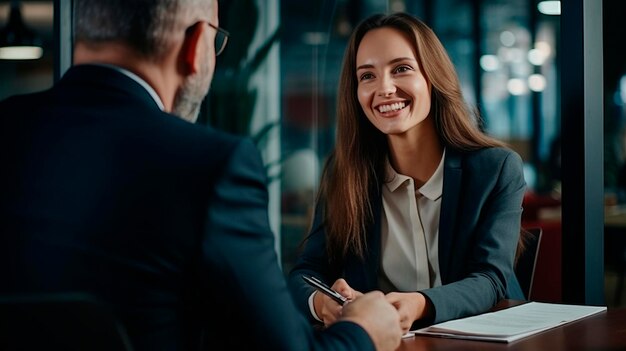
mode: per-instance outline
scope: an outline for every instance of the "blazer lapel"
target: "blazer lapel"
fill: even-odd
[[[382,245],[381,240],[381,232],[382,200],[382,193],[378,187],[376,195],[372,198],[376,199],[372,204],[373,221],[371,228],[367,230],[368,236],[367,240],[368,246],[367,250],[369,257],[366,261],[368,266],[367,268],[368,276],[368,286],[374,287],[374,289],[378,289],[378,277],[380,269]]]
[[[382,200],[379,188],[373,194],[372,199],[372,212],[374,217],[372,222],[366,227],[366,256],[364,261],[359,258],[355,255],[351,254],[346,258],[343,276],[354,289],[362,291],[369,291],[379,289],[378,282],[378,275],[380,270],[381,256],[381,222]]]
[[[462,168],[461,164],[462,156],[458,151],[447,148],[444,166],[443,190],[439,228],[439,238],[438,242],[439,254],[439,267],[442,279],[442,284],[448,283],[447,279],[449,266],[451,249],[454,238],[453,237],[454,229],[456,225],[457,211],[461,190]]]

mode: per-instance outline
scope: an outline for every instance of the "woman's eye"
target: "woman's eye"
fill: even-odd
[[[397,73],[403,73],[412,70],[412,68],[408,66],[402,65],[404,66],[399,66],[394,70],[396,74]]]
[[[360,76],[359,80],[366,80],[374,78],[372,77],[374,76],[370,73],[365,73]]]

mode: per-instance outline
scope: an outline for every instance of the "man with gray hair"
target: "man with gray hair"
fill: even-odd
[[[398,313],[380,292],[367,293],[346,305],[339,321],[322,331],[315,331],[295,308],[278,263],[267,213],[268,198],[262,162],[258,151],[249,140],[193,124],[212,80],[216,57],[225,47],[229,33],[219,27],[217,0],[74,0],[75,35],[74,64],[53,88],[39,93],[12,97],[0,102],[0,194],[0,294],[11,295],[38,293],[86,292],[104,302],[124,324],[135,350],[188,350],[211,349],[248,350],[393,350],[399,346],[401,333]]]

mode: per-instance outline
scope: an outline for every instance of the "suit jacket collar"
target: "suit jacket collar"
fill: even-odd
[[[146,105],[160,110],[159,106],[147,90],[136,81],[116,69],[102,65],[97,65],[83,64],[70,67],[60,80],[57,86],[64,88],[71,86],[78,86],[82,89],[87,89],[97,91],[113,92],[138,99],[145,103]]]

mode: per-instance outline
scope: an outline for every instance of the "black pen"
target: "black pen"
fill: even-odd
[[[315,277],[311,276],[302,276],[303,279],[310,285],[331,298],[339,304],[344,305],[348,300],[348,299],[336,291],[320,280]]]

